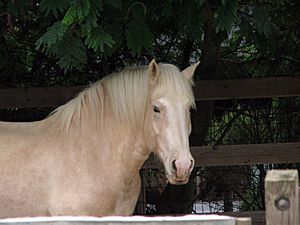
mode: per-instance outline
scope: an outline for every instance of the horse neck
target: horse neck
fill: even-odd
[[[111,105],[107,99],[105,102],[105,110],[104,114],[105,118],[104,132],[108,140],[110,140],[110,145],[116,146],[119,150],[118,154],[119,154],[122,161],[121,163],[126,167],[126,170],[132,170],[137,172],[142,166],[145,161],[149,156],[150,152],[147,143],[147,136],[142,127],[134,127],[127,122],[122,122],[115,118],[114,118],[112,110]]]
[[[150,153],[149,149],[147,146],[147,138],[145,138],[145,134],[143,127],[137,128],[134,127],[127,122],[122,122],[118,119],[115,118],[110,100],[110,99],[106,93],[104,93],[104,97],[103,106],[104,111],[101,113],[103,118],[97,120],[94,116],[100,114],[90,111],[86,111],[81,114],[80,123],[80,130],[76,131],[78,136],[81,135],[77,133],[82,133],[87,134],[96,142],[95,145],[98,146],[102,146],[106,149],[94,149],[97,151],[99,150],[99,154],[112,154],[108,157],[114,157],[118,156],[120,158],[119,162],[126,167],[126,170],[130,170],[137,171],[142,166],[144,162],[148,157]]]

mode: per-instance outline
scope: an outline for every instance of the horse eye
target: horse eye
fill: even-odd
[[[153,106],[153,111],[156,113],[160,113],[160,110],[157,106]]]

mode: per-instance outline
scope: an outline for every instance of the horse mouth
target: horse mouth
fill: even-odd
[[[175,185],[183,185],[188,183],[190,175],[190,173],[186,174],[183,176],[177,176],[176,170],[171,171],[166,168],[165,166],[165,174],[167,179],[170,184]]]

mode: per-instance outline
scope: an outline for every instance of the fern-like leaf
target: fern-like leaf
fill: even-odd
[[[96,53],[99,49],[102,53],[104,50],[104,46],[111,48],[115,42],[110,35],[105,32],[104,31],[101,27],[98,27],[94,29],[87,35],[85,42],[85,44],[89,47],[87,48],[92,48]]]
[[[41,0],[40,6],[41,4],[41,10],[47,15],[51,12],[53,13],[55,17],[58,17],[58,14],[65,11],[66,8],[68,7],[69,3],[68,1],[54,0]]]
[[[57,46],[60,50],[58,54],[59,61],[58,62],[61,68],[62,68],[66,71],[71,70],[75,68],[80,70],[86,62],[86,48],[83,43],[80,37],[78,36],[73,35],[69,34],[71,35],[66,35],[66,36],[63,40],[59,42],[58,46]]]
[[[67,11],[64,17],[62,22],[63,24],[68,26],[72,24],[76,21],[77,17],[77,8],[75,6],[71,6]]]
[[[36,41],[36,48],[39,49],[43,46],[45,45],[49,48],[59,40],[61,40],[65,34],[68,29],[69,28],[60,21],[58,21],[51,26],[45,34]]]
[[[62,39],[58,41],[48,49],[47,48],[46,54],[57,58],[59,66],[66,71],[71,70],[74,68],[76,68],[80,70],[86,62],[86,48],[82,42],[81,38],[73,33],[68,32]]]

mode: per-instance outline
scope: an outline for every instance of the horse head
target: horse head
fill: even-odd
[[[153,135],[155,144],[155,149],[153,150],[163,163],[168,180],[172,184],[184,184],[188,182],[190,174],[194,165],[194,160],[190,152],[189,145],[189,136],[191,132],[190,108],[195,106],[195,102],[192,90],[192,78],[198,63],[195,64],[181,71],[175,66],[168,64],[158,64],[153,60],[149,65],[148,72],[151,97],[150,95],[151,107],[150,119],[151,121],[151,131]]]

